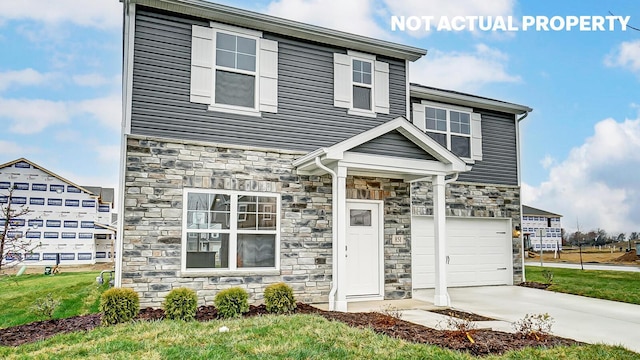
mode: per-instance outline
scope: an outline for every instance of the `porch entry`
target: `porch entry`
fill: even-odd
[[[346,294],[348,298],[368,300],[383,298],[383,268],[383,231],[382,227],[383,203],[379,201],[347,201],[346,252],[346,271],[347,283]]]

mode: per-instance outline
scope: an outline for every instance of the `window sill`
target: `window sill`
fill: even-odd
[[[276,276],[281,275],[280,270],[276,269],[268,269],[262,270],[255,268],[254,269],[240,270],[219,270],[197,271],[180,271],[179,277],[187,278],[194,277],[227,277],[234,276],[238,277],[247,276],[253,276],[257,275],[266,276]]]
[[[359,109],[355,109],[351,108],[346,112],[350,115],[364,116],[369,117],[376,118],[377,116],[377,114],[375,112],[366,110]]]
[[[212,111],[228,113],[240,115],[250,116],[257,117],[261,117],[262,115],[260,111],[255,109],[245,109],[241,108],[229,107],[217,105],[209,105],[208,111]]]

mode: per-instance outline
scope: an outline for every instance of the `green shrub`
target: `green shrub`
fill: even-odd
[[[101,321],[102,325],[111,325],[129,321],[137,315],[139,311],[139,296],[134,290],[127,288],[113,288],[104,292],[101,297],[100,308],[102,315]]]
[[[248,297],[248,293],[243,289],[238,287],[234,287],[222,291],[217,294],[214,299],[214,304],[218,312],[219,317],[224,318],[240,317],[241,315],[249,310]]]
[[[182,287],[171,290],[163,303],[165,314],[168,319],[176,320],[191,321],[195,319],[197,308],[197,296],[194,290]]]
[[[266,310],[271,313],[282,314],[292,312],[296,307],[296,301],[291,287],[284,283],[277,283],[268,286],[265,290],[264,295]]]
[[[54,299],[52,294],[48,293],[45,297],[39,298],[35,300],[31,308],[31,310],[36,316],[40,317],[44,317],[48,319],[53,319],[53,314],[60,303],[60,300]]]

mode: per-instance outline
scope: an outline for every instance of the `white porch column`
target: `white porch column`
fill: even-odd
[[[446,214],[445,191],[445,179],[444,175],[434,175],[432,182],[433,190],[434,226],[435,260],[435,288],[434,305],[439,306],[450,306],[450,300],[447,289],[446,268]]]
[[[337,283],[337,289],[335,307],[335,311],[347,312],[346,286],[347,288],[346,264],[346,223],[347,219],[346,206],[346,185],[347,167],[339,166],[336,171],[337,179],[337,189],[335,189],[337,196],[337,203],[333,205],[333,211],[337,211],[337,243],[334,245],[338,255],[337,274],[333,274],[333,281]]]

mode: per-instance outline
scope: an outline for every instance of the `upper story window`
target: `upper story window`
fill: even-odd
[[[348,114],[375,117],[377,113],[389,114],[389,63],[378,61],[374,55],[348,51],[347,55],[334,53],[334,106],[348,109]]]
[[[442,109],[428,106],[425,108],[426,122],[426,133],[458,156],[464,158],[471,158],[471,142],[470,119],[470,113]]]
[[[357,109],[372,110],[372,97],[373,93],[372,69],[372,62],[355,59],[354,58],[352,63],[353,73],[353,107]]]
[[[422,103],[413,103],[413,123],[424,131],[433,139],[459,157],[464,159],[473,160],[482,160],[481,116],[477,113],[473,113],[473,109],[449,105],[422,101]]]
[[[262,111],[277,112],[277,76],[278,42],[262,38],[262,32],[215,23],[211,22],[211,27],[192,26],[191,84],[190,101],[209,105],[209,110],[256,116],[260,116]]]
[[[238,106],[252,109],[256,108],[256,84],[257,80],[256,63],[256,39],[225,33],[220,31],[216,33],[216,48],[215,61],[216,67],[214,77],[215,87],[214,92],[216,105],[221,105]]]

